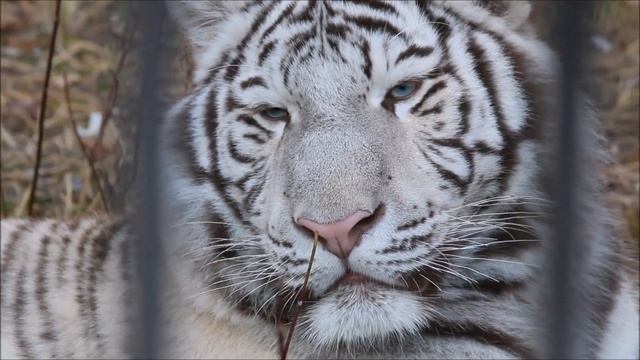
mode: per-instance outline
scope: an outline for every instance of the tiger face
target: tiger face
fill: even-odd
[[[176,197],[188,207],[185,218],[213,225],[191,245],[190,254],[197,253],[198,270],[210,273],[208,288],[223,292],[228,300],[268,318],[286,318],[298,298],[317,233],[319,242],[310,275],[309,297],[299,329],[303,339],[320,347],[363,344],[417,332],[437,311],[430,299],[448,283],[481,276],[520,276],[521,268],[468,263],[480,246],[497,240],[496,230],[509,200],[534,195],[535,148],[526,131],[532,124],[533,112],[524,79],[526,57],[543,46],[519,31],[527,11],[498,14],[476,3],[295,1],[237,2],[180,2],[169,5],[193,42],[196,64],[193,92],[176,109],[171,136],[178,144]]]

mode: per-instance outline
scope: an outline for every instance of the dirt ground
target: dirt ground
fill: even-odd
[[[131,35],[136,29],[126,17],[128,3],[108,1],[63,1],[45,120],[42,166],[33,215],[66,218],[118,209],[131,182],[131,171],[125,171],[132,160],[131,140],[134,132],[128,109],[136,89],[134,79],[135,59]],[[591,45],[594,55],[591,71],[596,103],[599,109],[613,162],[606,167],[607,196],[624,223],[623,232],[628,231],[636,242],[640,236],[639,219],[639,88],[640,47],[639,32],[639,1],[605,1],[597,4],[592,18],[596,29]],[[0,1],[0,39],[1,181],[1,217],[26,216],[36,142],[37,121],[54,10],[54,1]],[[169,99],[178,98],[188,87],[189,59],[181,42],[174,39],[171,50],[176,52],[174,86],[166,91]],[[90,125],[91,114],[100,114],[105,125],[103,131]],[[65,86],[69,94],[69,102],[65,95]],[[77,137],[73,128],[79,129]]]

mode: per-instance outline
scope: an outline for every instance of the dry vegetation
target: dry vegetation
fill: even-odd
[[[132,119],[126,116],[136,88],[133,80],[135,56],[130,55],[132,35],[136,31],[125,16],[130,3],[106,1],[63,1],[61,19],[53,65],[44,132],[45,136],[40,180],[33,215],[65,218],[105,211],[98,185],[74,132],[74,121],[79,128],[86,128],[91,113],[101,113],[105,124],[103,136],[81,132],[81,139],[95,165],[98,180],[111,209],[120,207],[130,185],[133,151],[131,146],[134,129]],[[34,160],[38,113],[54,10],[54,2],[0,1],[1,67],[1,143],[2,217],[25,216]],[[639,11],[638,1],[614,1],[598,3],[594,16],[597,38],[594,42],[593,77],[596,100],[601,112],[610,151],[615,161],[606,168],[608,194],[614,208],[622,212],[628,229],[636,240],[640,237],[638,200],[639,184],[639,68],[640,64]],[[174,85],[167,93],[168,98],[175,98],[189,87],[185,82],[189,61],[178,41],[172,41],[172,50],[183,55],[177,57]],[[65,98],[65,75],[68,83],[69,103]],[[123,68],[118,70],[123,57]]]

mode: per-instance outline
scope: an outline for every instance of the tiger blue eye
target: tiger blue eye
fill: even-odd
[[[413,93],[416,89],[417,85],[415,83],[411,82],[406,82],[398,84],[391,89],[389,94],[394,98],[405,98],[413,94]]]
[[[273,107],[267,109],[262,112],[266,117],[279,120],[283,120],[287,118],[288,118],[289,115],[287,110],[282,108]]]

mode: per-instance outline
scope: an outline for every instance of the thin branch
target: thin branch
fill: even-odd
[[[297,303],[297,307],[289,329],[288,335],[285,343],[280,345],[280,360],[286,360],[291,341],[293,336],[299,315],[301,313],[302,309],[307,297],[308,287],[308,283],[316,251],[318,240],[318,234],[316,231],[314,234],[314,240],[311,255],[310,255],[308,268],[306,272],[300,296]],[[282,338],[279,337],[280,343]]]
[[[33,213],[33,206],[35,199],[35,192],[36,192],[40,166],[42,153],[42,148],[44,133],[44,120],[48,95],[48,90],[52,64],[53,55],[55,51],[55,45],[59,22],[59,17],[61,4],[61,0],[56,0],[55,14],[52,34],[50,40],[48,57],[44,83],[42,93],[42,97],[38,123],[38,128],[36,154],[33,175],[30,189],[27,212],[30,217]]]
[[[113,108],[117,99],[119,87],[119,77],[124,65],[136,30],[135,26],[130,30],[128,25],[124,32],[129,34],[122,41],[121,46],[122,50],[116,68],[112,74],[112,78],[106,102],[101,115],[102,120],[96,140],[91,150],[92,157],[94,156],[102,145],[102,141],[106,127],[111,118],[113,112]]]
[[[102,187],[100,178],[94,164],[94,160],[92,154],[89,152],[77,130],[78,125],[75,119],[71,104],[67,78],[67,74],[65,71],[63,74],[64,87],[65,101],[69,118],[72,124],[73,132],[81,150],[90,168],[92,181],[94,181],[106,212],[110,214],[110,211],[107,200]]]

